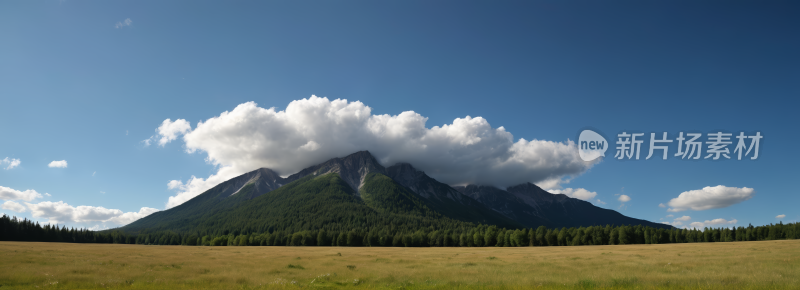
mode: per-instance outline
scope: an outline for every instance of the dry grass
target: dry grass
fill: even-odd
[[[176,289],[338,288],[449,289],[455,288],[562,289],[800,289],[800,241],[777,241],[694,244],[511,248],[353,248],[331,247],[199,247],[0,242],[0,289],[87,288]]]

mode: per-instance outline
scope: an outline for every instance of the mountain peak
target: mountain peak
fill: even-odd
[[[294,180],[310,174],[319,175],[323,175],[329,173],[338,173],[343,180],[357,193],[364,183],[367,174],[374,172],[380,173],[385,175],[387,170],[373,157],[369,151],[360,151],[343,157],[331,159],[321,164],[307,168],[296,174],[289,176]]]

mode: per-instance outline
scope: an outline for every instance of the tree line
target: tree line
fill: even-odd
[[[722,242],[800,239],[800,223],[776,224],[730,228],[678,229],[663,229],[638,225],[573,227],[552,229],[542,226],[535,229],[505,229],[492,225],[460,226],[453,228],[424,227],[414,230],[400,229],[390,226],[333,231],[323,229],[298,231],[282,230],[262,232],[225,230],[220,234],[204,232],[143,231],[137,234],[130,234],[118,230],[94,231],[47,224],[43,226],[37,222],[4,215],[0,218],[0,241],[28,241],[82,243],[107,243],[126,244],[208,246],[326,246],[437,247],[480,247],[495,246],[502,247],[547,246],[611,245]]]

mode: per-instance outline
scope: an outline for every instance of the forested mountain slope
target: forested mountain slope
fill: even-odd
[[[119,229],[125,232],[160,231],[191,232],[214,234],[224,234],[228,232],[259,232],[321,230],[338,231],[386,228],[392,231],[414,231],[421,228],[440,229],[469,228],[479,224],[494,225],[503,228],[583,226],[611,224],[640,224],[657,227],[669,227],[626,217],[614,211],[596,207],[587,202],[560,195],[553,195],[531,184],[520,185],[504,190],[486,186],[471,186],[455,188],[439,182],[409,164],[401,163],[384,169],[368,151],[361,151],[342,158],[335,158],[321,164],[309,167],[284,179],[271,169],[263,168],[242,175],[222,183],[179,206],[146,217]]]

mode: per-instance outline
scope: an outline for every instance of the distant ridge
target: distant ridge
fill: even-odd
[[[199,229],[221,231],[246,230],[252,232],[291,229],[346,229],[350,227],[395,227],[412,229],[416,227],[449,227],[462,223],[466,226],[481,224],[509,228],[516,228],[545,226],[550,228],[604,225],[642,225],[659,228],[672,228],[667,225],[627,217],[615,211],[597,207],[588,202],[558,194],[552,194],[530,183],[510,187],[504,190],[489,186],[472,185],[453,187],[437,181],[408,163],[401,163],[385,168],[367,151],[360,151],[344,157],[331,159],[284,178],[269,168],[261,168],[228,180],[176,207],[149,215],[120,229],[129,232],[167,230],[179,232],[191,232]]]

